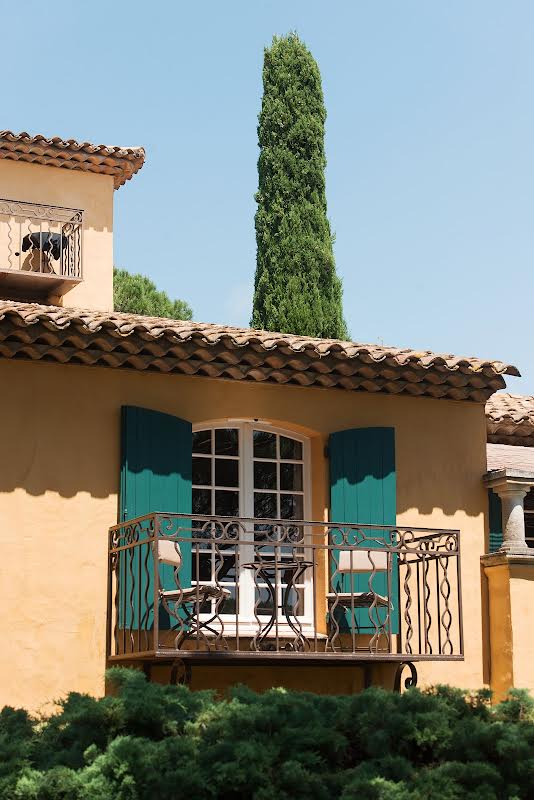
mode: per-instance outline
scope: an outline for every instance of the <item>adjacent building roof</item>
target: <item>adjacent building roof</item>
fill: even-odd
[[[500,393],[492,396],[486,406],[488,441],[495,444],[519,445],[529,447],[534,447],[534,397],[512,394]]]
[[[260,330],[148,317],[129,314],[54,307],[31,303],[0,301],[0,357],[6,357],[135,369],[232,379],[304,386],[337,387],[346,389],[485,402],[491,394],[505,385],[503,375],[520,375],[516,368],[501,362],[374,345],[273,333]]]
[[[59,137],[48,138],[39,134],[33,136],[25,132],[15,133],[8,130],[0,131],[0,158],[111,175],[114,179],[114,187],[118,188],[133,176],[143,165],[146,153],[142,147],[121,147],[77,141],[73,139],[64,140]]]
[[[511,473],[530,475],[534,475],[534,448],[521,446],[497,444],[488,443],[487,446],[487,471],[504,470]]]

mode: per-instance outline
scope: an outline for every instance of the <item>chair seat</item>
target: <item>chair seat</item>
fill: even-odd
[[[369,592],[341,592],[337,593],[327,593],[327,599],[333,603],[337,600],[339,605],[350,608],[354,606],[355,608],[362,607],[370,608],[376,602],[376,606],[388,606],[390,602],[388,598],[377,593]]]
[[[210,599],[218,600],[223,598],[225,599],[231,596],[230,591],[214,584],[207,584],[196,587],[183,588],[183,590],[177,589],[162,591],[161,595],[165,600],[173,602],[175,601],[184,603],[197,601],[202,603]]]

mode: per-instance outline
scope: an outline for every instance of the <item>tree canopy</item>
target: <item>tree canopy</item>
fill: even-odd
[[[336,272],[333,251],[333,239],[328,219],[325,186],[325,165],[324,132],[326,115],[319,69],[311,53],[297,35],[293,33],[280,38],[274,37],[271,47],[265,50],[263,72],[263,97],[258,129],[260,152],[258,164],[259,186],[256,196],[258,206],[255,218],[257,257],[252,326],[270,330],[318,337],[348,338],[342,307],[342,285]]]
[[[114,309],[118,311],[150,316],[187,320],[192,319],[192,311],[190,307],[185,301],[177,299],[173,300],[163,291],[159,291],[154,283],[148,278],[140,274],[132,274],[125,270],[115,268],[113,276],[114,304]]]

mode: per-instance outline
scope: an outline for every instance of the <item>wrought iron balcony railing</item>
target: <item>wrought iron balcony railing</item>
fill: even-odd
[[[46,293],[56,290],[63,291],[82,280],[82,239],[83,211],[74,209],[4,199],[0,199],[0,275],[4,284],[16,291],[28,287]]]
[[[111,661],[194,659],[205,663],[234,660],[379,660],[383,661],[458,660],[463,658],[459,531],[437,530],[299,521],[210,517],[155,513],[111,527],[109,534],[107,653]]]

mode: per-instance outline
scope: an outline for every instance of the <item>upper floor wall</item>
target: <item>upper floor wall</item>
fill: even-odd
[[[0,268],[2,275],[0,294],[2,298],[26,300],[38,299],[49,304],[112,311],[113,304],[113,177],[33,164],[0,160],[0,182],[3,200],[10,201],[9,211],[16,212],[0,214]],[[81,213],[80,245],[69,275],[60,274],[65,271],[60,258],[51,258],[51,253],[44,252],[48,242],[47,234],[65,235],[65,225],[58,221],[59,209],[67,209]],[[30,247],[24,252],[24,238],[33,234],[42,237],[43,247],[34,249],[30,240]],[[7,270],[27,273],[19,276],[5,274]],[[40,205],[32,213],[27,204]],[[55,276],[65,279],[62,285],[56,283]],[[24,204],[25,208],[15,207],[15,202]],[[32,239],[38,244],[40,239]]]
[[[58,139],[0,131],[0,298],[106,311],[113,310],[113,193],[141,167],[144,161],[144,151],[140,148],[124,149]]]

